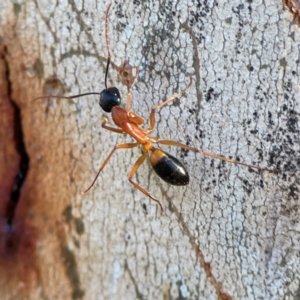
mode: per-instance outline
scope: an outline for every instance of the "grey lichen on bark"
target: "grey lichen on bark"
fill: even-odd
[[[56,291],[51,287],[63,276],[68,288],[65,297],[91,299],[280,299],[296,299],[299,294],[299,187],[299,30],[280,2],[202,1],[120,1],[113,4],[109,17],[109,35],[113,65],[109,73],[109,85],[119,87],[124,106],[128,88],[119,81],[117,67],[126,61],[139,67],[139,78],[133,92],[132,109],[148,121],[150,109],[184,88],[192,76],[194,85],[182,96],[156,114],[157,126],[152,136],[178,141],[204,150],[252,164],[281,170],[280,174],[260,172],[169,147],[162,147],[187,165],[191,179],[188,187],[173,187],[157,178],[148,161],[141,167],[134,179],[162,202],[166,213],[161,217],[158,205],[130,185],[127,179],[130,169],[141,154],[140,150],[117,150],[92,190],[82,197],[79,193],[89,186],[101,164],[115,144],[132,141],[129,137],[112,133],[101,128],[104,113],[93,96],[77,99],[40,101],[24,105],[23,116],[26,127],[31,133],[26,135],[37,191],[48,209],[39,224],[50,222],[54,229],[41,236],[40,262],[53,254],[45,246],[59,250],[55,258],[40,267],[40,283],[46,296],[51,299],[63,290]],[[44,81],[55,74],[65,86],[66,95],[103,90],[107,52],[105,44],[105,12],[109,2],[89,1],[64,1],[55,3],[27,1],[14,6],[5,0],[4,15],[11,14],[15,8],[14,29],[24,54],[22,63],[32,81],[37,96],[41,96]]]

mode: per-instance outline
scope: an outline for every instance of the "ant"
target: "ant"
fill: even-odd
[[[94,185],[98,177],[114,153],[118,149],[133,148],[141,145],[143,153],[137,160],[131,170],[128,177],[129,182],[136,188],[144,194],[159,204],[163,214],[163,208],[160,201],[131,179],[145,160],[150,152],[150,162],[155,172],[161,179],[170,184],[178,186],[183,186],[189,184],[189,175],[187,170],[183,164],[175,157],[153,146],[153,144],[157,144],[168,145],[178,147],[216,159],[231,163],[274,173],[278,173],[279,171],[260,167],[248,164],[206,152],[172,140],[160,140],[154,137],[149,136],[153,129],[155,124],[155,112],[173,101],[187,91],[192,83],[192,78],[190,78],[189,84],[181,91],[160,104],[154,107],[149,115],[150,125],[146,130],[139,127],[144,124],[144,120],[135,113],[130,111],[133,87],[136,83],[138,76],[138,68],[136,67],[136,75],[129,89],[127,96],[126,108],[120,107],[121,97],[119,91],[116,87],[111,87],[107,88],[107,79],[110,62],[110,53],[108,33],[108,17],[110,8],[112,4],[109,4],[106,12],[105,27],[106,45],[108,54],[105,75],[105,89],[99,93],[97,92],[92,92],[71,96],[50,96],[52,98],[57,98],[72,99],[88,95],[100,95],[100,99],[99,104],[104,111],[112,114],[112,120],[118,128],[107,126],[108,120],[106,116],[101,124],[103,128],[116,133],[123,134],[127,134],[134,138],[136,142],[119,144],[114,147],[99,169],[99,170],[90,186],[80,194],[86,194]],[[49,96],[42,96],[34,99],[34,101],[38,99],[49,98]]]

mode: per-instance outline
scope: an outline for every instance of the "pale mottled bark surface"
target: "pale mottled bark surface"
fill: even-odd
[[[127,176],[141,150],[119,150],[112,158],[90,193],[80,197],[79,192],[88,187],[99,167],[115,144],[132,140],[100,128],[104,113],[93,96],[72,100],[29,102],[36,96],[42,95],[44,81],[55,74],[63,82],[67,95],[103,90],[106,59],[104,20],[108,3],[61,1],[50,5],[47,1],[25,1],[12,5],[9,0],[0,5],[2,42],[7,46],[13,97],[21,107],[26,146],[31,160],[27,181],[23,191],[30,202],[31,223],[37,228],[36,261],[30,284],[26,283],[32,299],[282,299],[298,299],[300,294],[299,169],[299,30],[280,1],[244,1],[168,2],[128,1],[113,3],[109,19],[109,31],[113,64],[120,66],[125,60],[139,67],[139,78],[133,93],[132,109],[147,120],[152,107],[186,86],[191,75],[193,84],[186,94],[157,113],[157,129],[152,133],[160,138],[176,140],[218,154],[239,159],[244,162],[281,170],[279,175],[255,171],[166,147],[167,151],[181,158],[189,170],[191,179],[188,187],[173,187],[162,182],[152,171],[148,162],[140,168],[136,177],[137,182],[161,200],[166,212],[161,217],[159,207],[128,183]],[[109,83],[119,88],[125,104],[127,88],[121,84],[115,68],[109,72]],[[6,292],[8,299],[17,299],[24,291],[24,283]]]

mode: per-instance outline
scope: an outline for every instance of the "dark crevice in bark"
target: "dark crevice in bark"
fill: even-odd
[[[23,138],[22,126],[21,117],[21,112],[19,108],[13,100],[10,101],[14,109],[14,136],[15,146],[17,151],[20,156],[20,163],[19,170],[16,176],[15,180],[14,185],[11,192],[10,199],[6,212],[6,220],[9,231],[13,229],[14,218],[15,212],[20,196],[20,192],[27,174],[29,166],[29,158],[27,154],[26,149]]]
[[[22,120],[21,115],[21,111],[15,100],[11,98],[12,92],[12,84],[10,78],[9,64],[6,58],[6,54],[3,52],[2,57],[6,70],[7,92],[8,97],[14,111],[13,121],[14,131],[14,138],[15,148],[20,157],[20,163],[18,172],[15,178],[14,184],[11,191],[10,196],[6,210],[5,216],[7,228],[6,227],[7,232],[12,232],[14,228],[14,222],[15,214],[20,197],[20,193],[28,171],[29,167],[29,157],[26,151],[23,135]],[[7,248],[10,248],[14,246],[8,237],[6,244]]]

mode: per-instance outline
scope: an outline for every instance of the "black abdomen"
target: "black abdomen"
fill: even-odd
[[[151,164],[158,176],[169,184],[181,186],[182,185],[187,185],[189,182],[189,175],[186,169],[182,163],[178,159],[171,155],[163,151],[158,149],[154,149],[151,154],[150,159]]]

